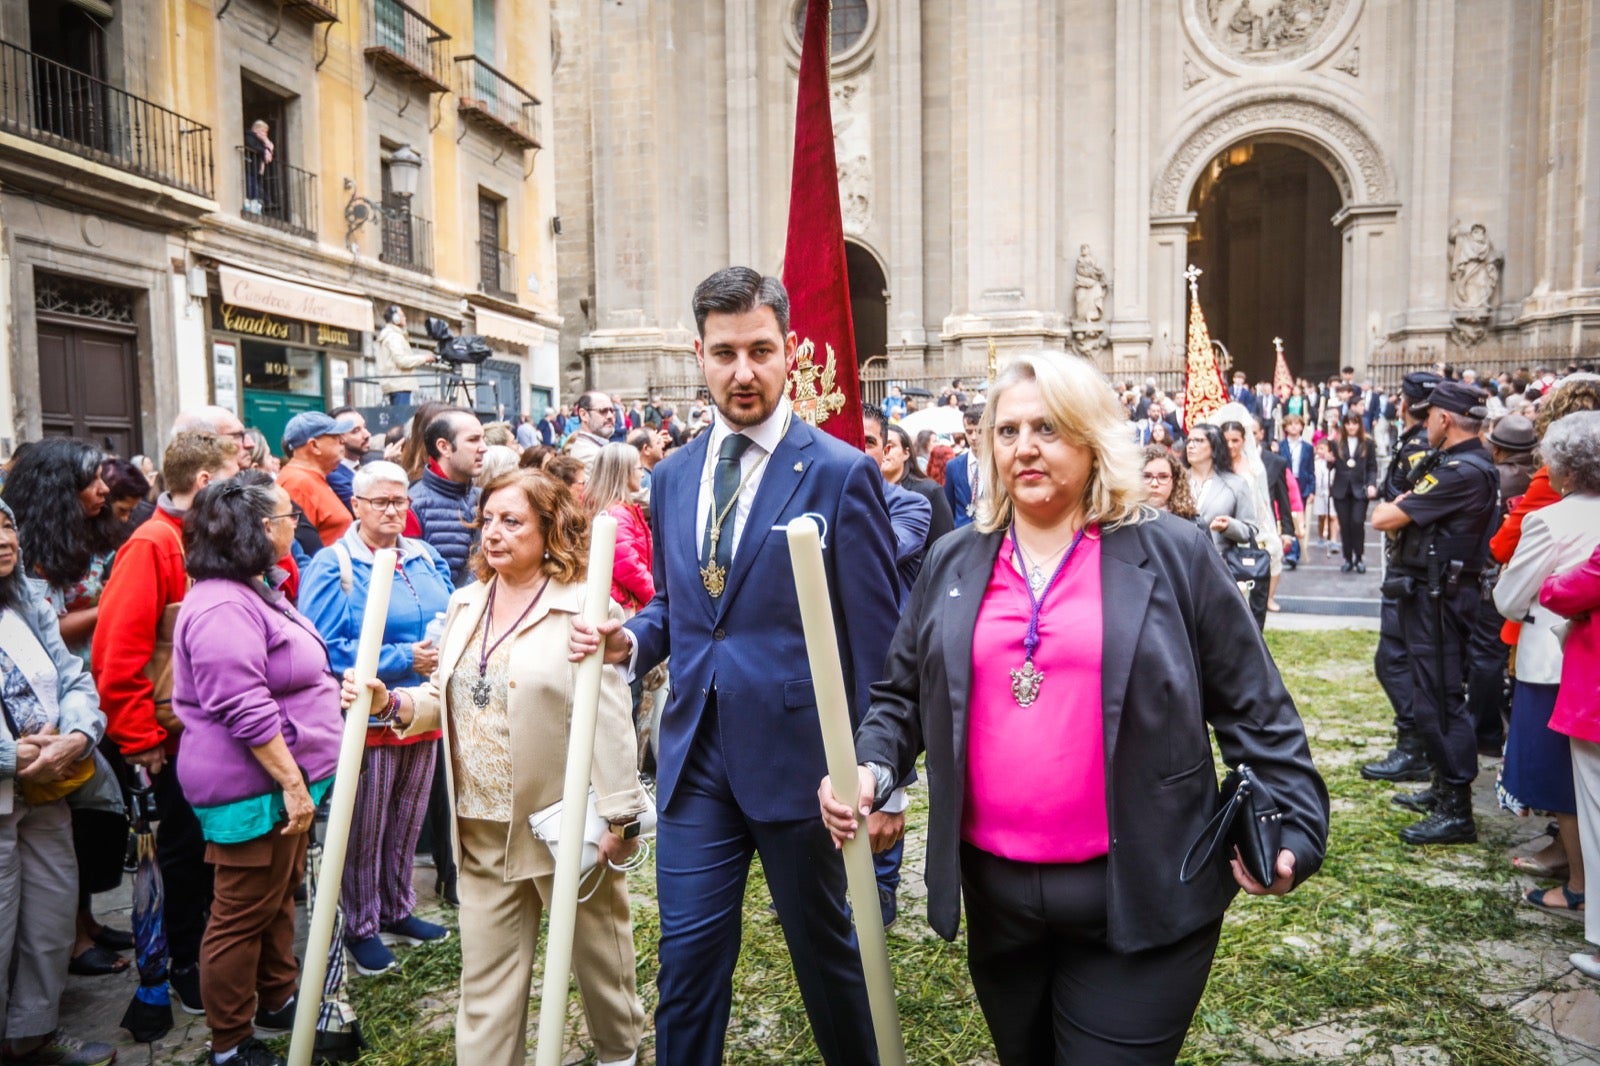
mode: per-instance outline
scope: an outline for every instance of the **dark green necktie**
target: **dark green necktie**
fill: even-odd
[[[711,533],[719,517],[723,516],[716,545],[714,562],[726,573],[731,567],[733,552],[733,540],[737,515],[737,504],[733,502],[739,491],[741,478],[740,461],[742,455],[752,443],[751,438],[735,433],[728,436],[721,443],[713,474],[713,498],[711,510],[707,520],[701,553],[702,559],[712,560]]]

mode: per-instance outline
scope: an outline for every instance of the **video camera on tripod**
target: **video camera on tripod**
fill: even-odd
[[[493,355],[493,350],[483,335],[454,335],[445,321],[429,315],[424,321],[425,333],[436,342],[436,354],[440,360],[458,367],[463,364],[480,364]]]

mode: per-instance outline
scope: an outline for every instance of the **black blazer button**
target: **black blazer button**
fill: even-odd
[[[714,630],[713,635],[714,639],[720,641],[725,639],[727,634],[724,629],[720,627]]]

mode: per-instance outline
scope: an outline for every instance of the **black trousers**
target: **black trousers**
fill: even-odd
[[[458,880],[452,842],[453,818],[445,775],[445,755],[441,739],[435,741],[436,747],[433,782],[431,786],[426,816],[426,822],[437,880],[445,887],[447,893],[453,894]]]
[[[1509,647],[1499,639],[1504,619],[1492,601],[1480,598],[1476,616],[1473,621],[1467,652],[1467,705],[1474,724],[1478,746],[1482,749],[1502,747],[1506,737],[1506,723],[1509,719],[1510,703],[1507,676],[1509,661]]]
[[[1343,558],[1349,562],[1362,560],[1364,548],[1365,524],[1368,502],[1365,498],[1336,497],[1332,500],[1339,524]]]
[[[1128,955],[1107,947],[1107,872],[1105,859],[1078,864],[1044,865],[1009,861],[962,843],[961,862],[968,935],[968,968],[1002,1066],[1154,1066],[1175,1062],[1207,980],[1220,935],[1221,917],[1173,944]]]
[[[177,755],[171,755],[162,771],[154,776],[152,782],[159,823],[156,838],[157,859],[165,890],[163,913],[172,965],[180,969],[198,963],[201,943],[213,896],[213,867],[205,861],[206,844],[196,815],[184,796],[177,775]]]
[[[1413,732],[1415,728],[1412,706],[1413,683],[1411,669],[1407,656],[1405,636],[1401,625],[1399,600],[1384,595],[1381,602],[1380,633],[1374,664],[1376,677],[1387,695],[1394,710],[1394,717],[1397,733]]]
[[[1444,595],[1441,616],[1420,579],[1415,592],[1401,599],[1401,622],[1407,640],[1406,653],[1412,669],[1413,687],[1412,707],[1416,726],[1434,767],[1448,786],[1470,785],[1478,772],[1476,731],[1465,701],[1465,657],[1472,624],[1476,617],[1480,595],[1476,581],[1463,582],[1454,594]]]

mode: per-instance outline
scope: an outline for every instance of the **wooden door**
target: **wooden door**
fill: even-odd
[[[114,331],[41,320],[38,330],[41,429],[45,436],[70,436],[80,438],[126,457],[142,451],[137,355],[134,336]]]

